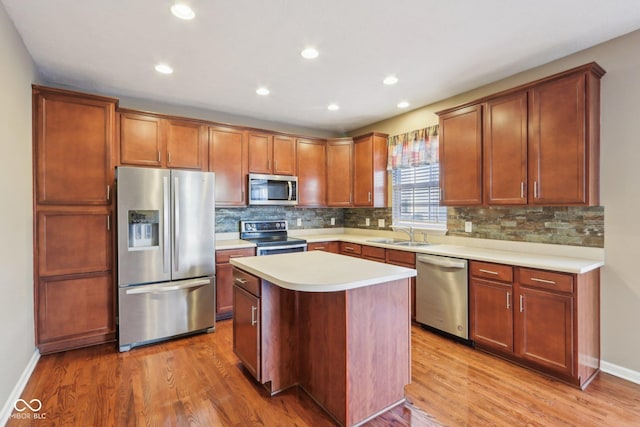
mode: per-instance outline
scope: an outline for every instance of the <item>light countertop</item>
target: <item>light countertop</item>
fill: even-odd
[[[231,264],[285,289],[308,292],[330,292],[347,290],[362,287],[408,278],[416,276],[416,270],[398,266],[320,251],[309,251],[256,257],[231,258]]]
[[[454,244],[435,244],[423,247],[403,247],[395,245],[368,241],[381,237],[377,235],[343,233],[319,234],[307,233],[300,235],[291,233],[292,235],[304,238],[309,243],[332,241],[340,241],[412,252],[427,254],[453,257],[532,268],[577,274],[581,274],[604,266],[604,260],[553,254],[519,251]],[[255,247],[253,243],[237,240],[216,240],[217,249],[230,249],[242,247]],[[567,253],[571,253],[571,247],[565,247]]]

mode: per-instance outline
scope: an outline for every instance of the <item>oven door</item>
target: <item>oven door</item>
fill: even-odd
[[[258,246],[256,254],[257,256],[272,255],[286,253],[299,252],[303,252],[307,250],[307,246],[306,242],[301,244],[290,245],[274,246],[268,246],[262,247]]]

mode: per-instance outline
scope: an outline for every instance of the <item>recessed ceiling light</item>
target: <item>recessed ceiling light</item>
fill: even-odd
[[[259,87],[256,91],[257,94],[263,96],[269,95],[270,91],[268,88],[264,87]]]
[[[383,83],[386,85],[393,85],[397,83],[398,82],[398,78],[396,76],[392,75],[391,75],[384,78]]]
[[[329,110],[332,111],[336,111],[340,109],[339,105],[335,103],[332,103],[327,106],[328,111]]]
[[[314,48],[313,47],[309,47],[302,50],[301,55],[303,57],[306,59],[313,59],[319,56],[319,52]]]
[[[405,108],[409,107],[410,103],[406,101],[402,101],[397,104],[398,109],[399,108]]]
[[[173,70],[169,65],[161,63],[155,66],[155,70],[160,73],[165,74],[172,74],[173,72]]]
[[[186,20],[192,20],[195,16],[195,12],[187,4],[181,3],[177,3],[171,6],[171,11],[173,15],[181,19]]]

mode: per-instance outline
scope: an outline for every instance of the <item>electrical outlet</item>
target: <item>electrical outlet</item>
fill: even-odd
[[[365,220],[365,224],[366,226],[370,226],[370,218],[366,218]]]
[[[384,228],[385,226],[385,219],[378,219],[378,227],[380,228]]]
[[[470,233],[473,231],[473,226],[472,222],[468,221],[465,221],[465,232]]]
[[[333,216],[330,220],[330,224],[333,225],[335,225],[335,219]]]
[[[302,220],[301,218],[297,218],[296,225],[299,227],[303,226],[302,225]]]

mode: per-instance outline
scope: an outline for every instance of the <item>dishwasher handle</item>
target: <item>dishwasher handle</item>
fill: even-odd
[[[439,256],[419,255],[416,260],[423,263],[430,264],[442,267],[455,268],[466,268],[467,264],[466,260]]]

